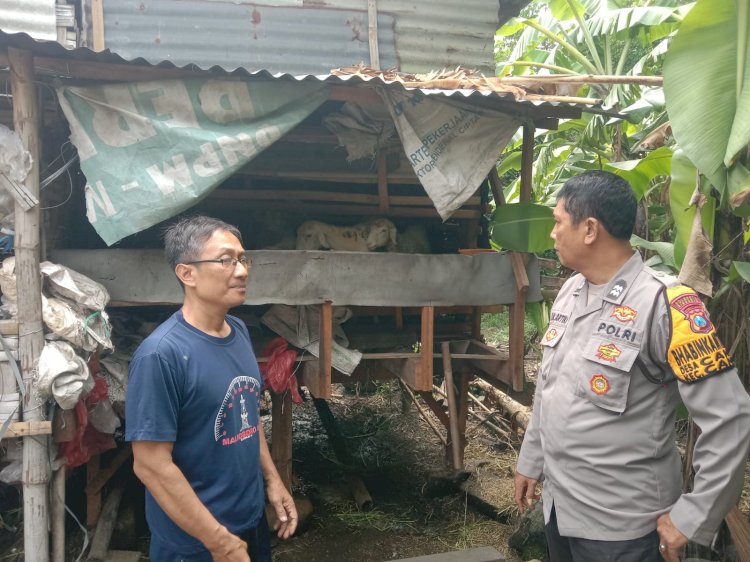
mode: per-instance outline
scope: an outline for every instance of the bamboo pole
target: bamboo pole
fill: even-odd
[[[51,499],[50,504],[52,523],[52,562],[65,562],[65,492],[66,470],[64,464],[54,473],[51,488]]]
[[[44,414],[38,394],[32,383],[32,376],[44,344],[43,333],[40,270],[40,234],[41,214],[39,204],[26,211],[16,204],[15,215],[15,265],[17,286],[23,290],[18,291],[19,356],[26,392],[23,404],[23,421],[43,421]],[[49,558],[49,546],[48,523],[49,511],[47,487],[50,479],[49,468],[49,440],[47,435],[24,437],[22,486],[24,509],[24,549],[26,562],[47,562]],[[9,47],[8,54],[13,104],[14,129],[21,139],[24,147],[32,156],[32,167],[23,185],[34,196],[39,197],[39,158],[40,154],[39,121],[36,87],[34,83],[34,62],[30,52]]]

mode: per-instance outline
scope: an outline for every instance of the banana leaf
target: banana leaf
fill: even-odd
[[[496,244],[505,249],[533,253],[542,252],[553,247],[554,243],[550,237],[554,222],[552,209],[546,206],[530,203],[516,203],[498,206],[495,210],[491,218],[492,239]]]

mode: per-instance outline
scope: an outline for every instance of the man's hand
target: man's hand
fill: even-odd
[[[216,537],[206,546],[210,553],[214,562],[251,562],[248,552],[247,543],[235,535],[231,533],[224,527],[220,526],[215,533]]]
[[[527,477],[517,472],[516,472],[514,477],[515,493],[515,502],[520,512],[523,513],[526,509],[530,509],[533,505],[534,501],[540,499],[536,492],[536,488],[538,480]]]
[[[660,540],[660,553],[663,559],[667,562],[679,562],[681,556],[688,541],[687,537],[680,532],[673,524],[669,514],[665,513],[657,519],[657,530]]]
[[[274,528],[279,538],[286,539],[293,535],[297,526],[298,516],[294,502],[292,497],[279,478],[268,484],[267,491],[269,502],[274,509],[278,520],[278,525]]]

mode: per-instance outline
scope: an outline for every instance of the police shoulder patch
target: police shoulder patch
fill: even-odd
[[[668,350],[668,361],[676,377],[683,382],[692,383],[724,371],[732,367],[732,363],[726,350],[718,338],[716,331],[699,296],[691,288],[682,285],[667,288],[667,296],[672,328]]]

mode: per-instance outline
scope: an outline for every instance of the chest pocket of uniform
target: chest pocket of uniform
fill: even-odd
[[[550,348],[554,348],[559,343],[563,336],[570,317],[570,313],[552,309],[550,313],[550,322],[548,327],[541,340],[541,345]]]
[[[630,371],[639,354],[643,334],[640,330],[617,323],[605,321],[600,321],[582,349],[583,364],[576,391],[577,395],[604,409],[619,413],[624,412],[627,406],[627,399],[631,376]]]

